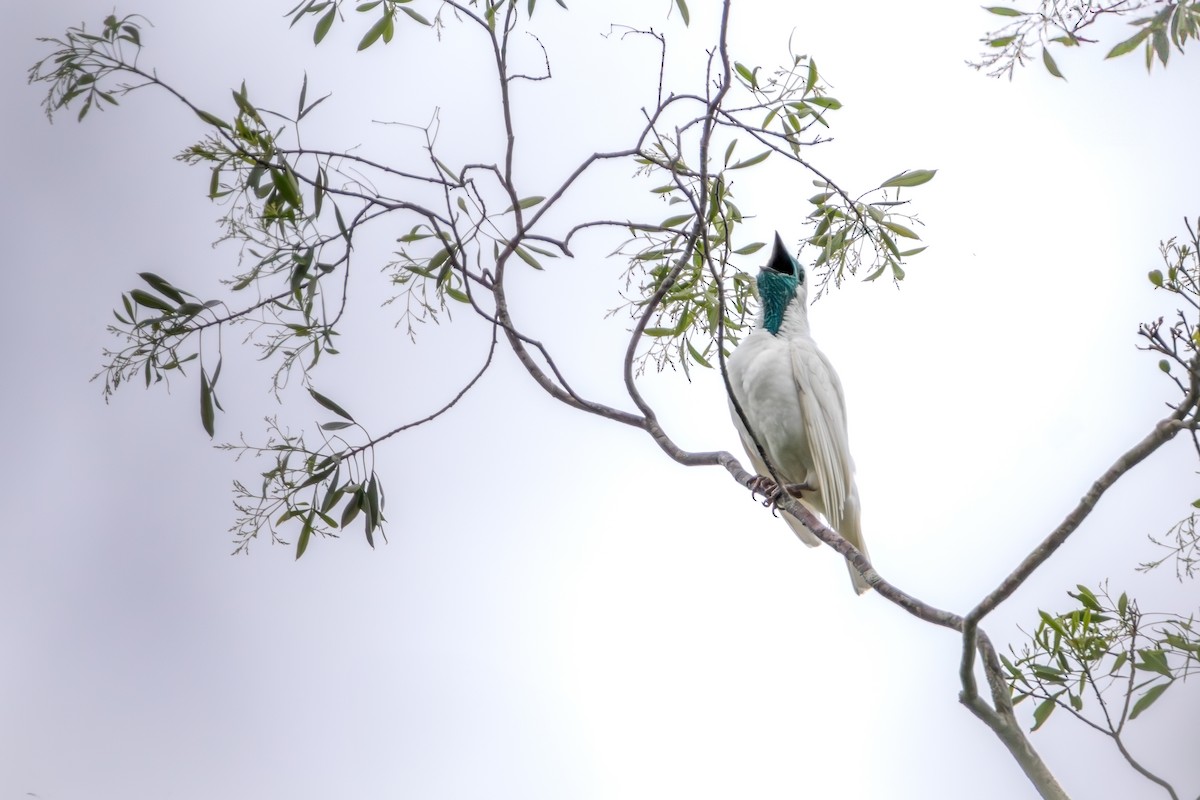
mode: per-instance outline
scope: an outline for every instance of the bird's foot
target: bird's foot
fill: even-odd
[[[763,495],[762,506],[773,506],[782,495],[778,484],[774,480],[767,476],[757,475],[751,481],[749,485],[753,499],[757,500],[759,494]]]
[[[762,506],[775,506],[785,494],[794,498],[801,498],[803,492],[815,490],[809,483],[779,485],[771,477],[759,475],[753,478],[749,485],[753,498],[758,500],[758,495],[763,495]]]

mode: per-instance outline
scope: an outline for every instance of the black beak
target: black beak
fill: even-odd
[[[771,255],[766,265],[767,268],[779,273],[789,275],[795,275],[792,259],[787,251],[786,247],[778,232],[776,232]]]

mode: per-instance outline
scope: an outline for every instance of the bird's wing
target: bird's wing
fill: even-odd
[[[727,363],[727,368],[731,386],[750,424],[755,425],[754,408],[748,397],[747,384],[755,382],[746,374],[748,370],[770,368],[774,363],[765,365],[759,360],[764,356],[763,349],[770,349],[776,345],[773,337],[756,339],[757,334],[751,334],[739,347]],[[770,472],[759,453],[758,447],[734,407],[731,399],[729,404],[732,419],[746,453],[756,474],[769,477]],[[782,516],[800,540],[809,547],[818,547],[821,541],[797,519],[786,513]],[[787,356],[783,355],[777,366],[785,368]],[[794,480],[803,480],[803,474]]]
[[[829,362],[816,347],[795,342],[791,350],[792,369],[813,461],[813,467],[819,484],[826,517],[831,527],[840,532],[847,498],[853,489],[853,466],[849,448],[844,400],[839,379]]]

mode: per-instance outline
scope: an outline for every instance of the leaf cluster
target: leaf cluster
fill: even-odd
[[[275,418],[267,418],[269,437],[265,445],[225,444],[220,448],[273,459],[272,467],[261,473],[261,489],[253,491],[240,481],[234,481],[236,510],[240,513],[232,530],[235,537],[235,553],[247,551],[250,542],[266,530],[274,542],[285,543],[280,529],[291,520],[301,524],[295,542],[295,559],[304,555],[313,536],[336,537],[361,516],[366,541],[373,549],[375,532],[383,534],[385,496],[382,485],[371,464],[372,445],[353,446],[344,437],[344,431],[351,428],[363,429],[346,410],[333,400],[310,388],[309,393],[318,404],[339,418],[319,425],[322,441],[318,448],[308,448],[303,436],[286,431]]]
[[[1146,67],[1149,72],[1157,59],[1164,67],[1168,63],[1172,44],[1181,54],[1187,41],[1200,35],[1200,2],[1183,0],[1111,0],[1099,3],[1075,3],[1068,0],[1041,0],[1037,10],[1025,11],[1005,6],[988,6],[985,10],[1009,22],[981,39],[989,49],[971,66],[985,70],[993,77],[1005,75],[1011,79],[1015,69],[1031,59],[1031,53],[1040,50],[1040,61],[1053,77],[1065,78],[1050,51],[1051,46],[1073,47],[1096,43],[1097,39],[1089,38],[1088,28],[1106,16],[1125,17],[1145,11],[1155,12],[1132,20],[1127,23],[1137,29],[1136,33],[1111,47],[1105,57],[1109,59],[1125,55],[1143,46]]]
[[[642,333],[651,340],[638,359],[639,372],[652,362],[660,370],[678,365],[688,375],[690,364],[710,368],[718,351],[726,357],[750,323],[754,281],[733,263],[762,249],[764,242],[736,240],[745,215],[734,199],[734,187],[741,171],[757,168],[770,158],[786,164],[770,167],[781,177],[789,174],[787,162],[818,177],[812,182],[823,190],[809,200],[816,207],[806,218],[796,214],[794,224],[809,227],[803,243],[816,248],[808,266],[819,295],[869,264],[868,281],[889,273],[898,282],[905,274],[900,262],[924,249],[898,247],[897,238],[920,239],[911,226],[916,218],[900,212],[899,190],[929,182],[936,170],[904,171],[862,195],[852,196],[807,161],[808,150],[824,141],[822,132],[830,127],[829,116],[843,105],[829,94],[811,57],[790,53],[788,64],[770,71],[735,60],[727,77],[729,90],[711,118],[712,148],[694,147],[686,139],[706,117],[653,125],[651,144],[637,155],[638,172],[656,179],[651,191],[675,211],[656,225],[630,225],[630,238],[617,251],[629,257],[624,307],[637,319],[652,304],[651,318]],[[693,166],[685,153],[704,152],[705,162]],[[735,155],[745,142],[756,148],[748,157]]]
[[[1193,616],[1145,613],[1123,592],[1114,600],[1104,586],[1095,591],[1081,584],[1075,593],[1067,593],[1078,603],[1074,609],[1055,614],[1039,610],[1040,621],[1026,643],[1012,651],[1012,658],[1001,656],[1016,704],[1029,699],[1039,701],[1033,711],[1034,731],[1042,727],[1056,709],[1063,709],[1106,735],[1119,738],[1127,722],[1138,718],[1170,689],[1200,670],[1200,634]]]
[[[69,28],[63,38],[43,37],[37,41],[54,45],[57,49],[28,69],[28,83],[44,83],[49,86],[41,104],[49,120],[53,120],[54,114],[79,101],[76,119],[81,122],[93,107],[103,110],[106,105],[119,105],[117,97],[137,87],[126,84],[109,85],[112,77],[127,71],[123,65],[135,65],[142,46],[141,31],[145,18],[135,14],[119,18],[113,13],[103,20],[99,34],[88,33],[85,24]]]

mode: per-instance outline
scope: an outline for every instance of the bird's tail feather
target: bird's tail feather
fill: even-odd
[[[866,557],[870,558],[862,534],[860,512],[857,493],[853,491],[846,500],[842,518],[836,530]],[[870,586],[860,573],[847,561],[847,567],[856,593],[860,595],[867,591]]]
[[[870,558],[861,531],[860,511],[856,492],[852,492],[846,501],[841,520],[827,520],[834,529],[866,556]],[[823,543],[796,518],[785,512],[781,515],[799,539],[808,547],[817,547]],[[859,572],[847,561],[847,567],[855,592],[860,595],[866,592],[871,587]],[[812,505],[805,503],[808,508],[816,513],[821,513],[820,509],[815,509]]]

